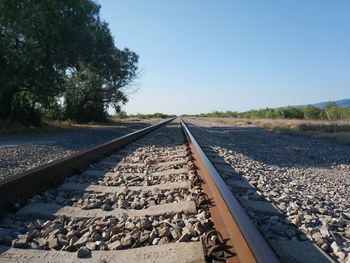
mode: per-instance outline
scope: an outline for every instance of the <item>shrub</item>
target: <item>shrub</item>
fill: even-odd
[[[38,108],[36,108],[34,104],[30,93],[26,92],[20,92],[15,95],[15,96],[11,104],[10,118],[8,118],[12,121],[22,123],[22,124],[27,126],[32,125],[39,125],[41,122],[42,113],[41,112]]]
[[[307,120],[319,120],[324,119],[325,115],[325,113],[323,109],[316,107],[312,105],[308,105],[302,109],[304,114],[304,118]]]

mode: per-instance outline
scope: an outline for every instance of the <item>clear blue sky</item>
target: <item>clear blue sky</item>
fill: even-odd
[[[127,47],[139,54],[142,76],[137,82],[139,90],[131,96],[129,102],[123,109],[130,113],[147,113],[162,112],[175,114],[209,112],[215,110],[229,110],[242,111],[258,108],[305,104],[323,101],[350,98],[350,0],[268,0],[242,1],[226,0],[215,1],[203,0],[97,0],[101,7],[101,18],[108,22],[118,48]]]

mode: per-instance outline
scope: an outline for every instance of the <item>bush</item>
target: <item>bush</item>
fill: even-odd
[[[210,113],[202,113],[194,116],[204,117],[225,118],[225,117],[242,118],[254,119],[258,118],[273,119],[296,119],[319,120],[341,120],[350,119],[350,107],[342,107],[338,106],[334,103],[328,103],[325,109],[322,109],[312,105],[310,105],[303,107],[298,107],[272,108],[268,108],[256,110],[252,110],[244,112],[239,112],[225,111],[227,112],[214,111]]]
[[[325,118],[325,111],[323,109],[310,105],[308,105],[302,109],[304,113],[304,118],[307,120],[321,120]]]
[[[238,117],[238,113],[233,111],[228,111],[224,112],[218,111],[214,111],[210,113],[203,113],[199,114],[199,116],[204,117],[208,117],[225,118],[236,118]]]
[[[124,119],[128,117],[126,112],[124,111],[119,111],[116,116],[118,117],[116,118],[123,119]]]
[[[42,110],[43,114],[43,117],[50,120],[62,120],[64,117],[64,107],[57,103],[53,103],[50,108],[46,108]]]
[[[285,108],[281,111],[283,111],[283,118],[288,119],[304,119],[304,113],[302,109],[294,107],[287,107],[289,108]]]
[[[175,115],[170,115],[162,113],[146,114],[137,113],[137,114],[126,115],[128,116],[128,117],[140,119],[144,119],[159,118],[163,119],[175,117]]]
[[[330,121],[339,120],[343,119],[343,111],[341,107],[337,106],[337,104],[333,102],[328,102],[325,108],[325,109],[327,116],[327,117]]]
[[[42,114],[40,110],[36,108],[35,109],[35,105],[33,105],[33,101],[31,97],[31,94],[27,92],[20,92],[15,95],[13,100],[11,104],[10,118],[8,118],[12,121],[22,123],[22,124],[27,126],[32,125],[37,125],[41,124],[41,120]]]

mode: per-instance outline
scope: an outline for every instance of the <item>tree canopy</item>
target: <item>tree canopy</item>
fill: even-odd
[[[118,111],[123,103],[128,101],[124,90],[137,78],[138,66],[138,55],[126,48],[123,50],[117,49],[107,23],[100,19],[100,6],[89,0],[64,0],[60,1],[40,0],[24,0],[20,1],[2,0],[0,6],[0,119],[11,119],[22,122],[35,122],[40,120],[40,116],[45,115],[52,118],[72,118],[81,121],[100,120],[106,116],[108,107],[112,106]]]

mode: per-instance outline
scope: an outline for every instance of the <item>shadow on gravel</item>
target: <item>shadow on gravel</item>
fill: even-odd
[[[116,138],[151,125],[152,124],[142,122],[138,123],[127,123],[115,125],[101,125],[81,127],[66,128],[59,131],[49,132],[41,132],[29,134],[21,134],[0,136],[0,149],[2,148],[21,145],[35,144],[44,145],[52,145],[68,150],[75,150],[99,144]]]
[[[350,146],[340,144],[335,142],[309,138],[292,135],[281,135],[270,132],[262,128],[256,127],[224,127],[220,126],[206,127],[200,127],[188,124],[195,137],[197,128],[206,133],[207,146],[220,146],[225,148],[247,156],[264,164],[273,165],[283,167],[318,167],[323,168],[338,164],[350,164]]]
[[[223,158],[210,149],[205,149],[205,153],[211,161],[228,186],[232,193],[239,202],[249,216],[252,221],[256,226],[278,256],[281,262],[288,263],[302,262],[315,263],[329,263],[333,261],[301,231],[289,220],[287,214],[282,211],[263,196],[260,191],[244,179],[242,174],[234,171],[229,163]]]
[[[150,123],[141,122],[139,123],[128,123],[123,125],[113,126],[97,126],[81,128],[82,127],[69,129],[63,131],[39,134],[16,135],[6,136],[0,136],[0,179],[26,170],[70,155],[79,152],[120,137],[132,132],[136,131],[151,125]]]
[[[343,170],[332,167],[335,165],[350,164],[350,146],[338,144],[334,142],[289,135],[278,135],[257,127],[237,127],[216,125],[211,127],[206,125],[189,124],[188,125],[192,133],[227,184],[233,194],[269,243],[284,262],[331,262],[324,250],[336,260],[342,255],[336,251],[346,241],[342,233],[332,220],[339,217],[335,208],[339,202],[346,203],[346,197],[342,196],[335,198],[328,197],[328,192],[334,191],[334,185],[331,180],[328,188],[322,186],[326,180],[338,176],[346,183],[349,178],[344,166],[344,176],[340,174]],[[320,188],[308,188],[306,184],[316,184],[320,184]],[[314,198],[320,198],[321,202],[310,202]],[[316,194],[315,189],[321,190],[321,197]],[[327,206],[323,205],[322,201],[327,200]],[[342,192],[342,186],[338,186],[338,191]],[[346,222],[342,218],[335,222]],[[293,174],[301,174],[294,178]],[[302,179],[305,185],[301,184]]]

